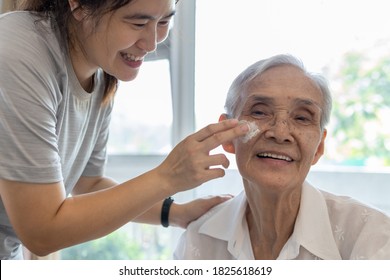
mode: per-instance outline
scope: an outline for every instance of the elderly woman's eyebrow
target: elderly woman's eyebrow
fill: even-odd
[[[308,98],[309,99],[303,98],[298,98],[293,102],[298,106],[306,106],[316,108],[318,110],[322,111],[322,109],[319,103],[313,100]]]
[[[246,102],[246,103],[250,102],[251,103],[256,103],[273,104],[274,102],[274,98],[266,96],[256,95],[253,95],[249,96]]]

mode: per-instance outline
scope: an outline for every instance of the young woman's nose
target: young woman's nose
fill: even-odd
[[[157,33],[156,26],[151,25],[144,29],[144,30],[141,35],[140,39],[138,41],[137,46],[143,50],[149,53],[155,51],[157,47]]]

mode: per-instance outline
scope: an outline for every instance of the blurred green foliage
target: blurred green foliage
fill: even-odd
[[[61,259],[68,260],[116,260],[139,259],[143,259],[144,255],[142,251],[141,244],[138,242],[131,240],[125,232],[121,231],[117,231],[105,237],[65,249],[61,251]]]
[[[130,223],[128,225],[104,237],[61,250],[61,259],[66,260],[146,260],[144,259],[163,260],[170,259],[172,255],[171,234],[165,228],[146,224]]]
[[[343,164],[350,165],[369,165],[370,162],[374,162],[378,165],[385,166],[390,166],[390,63],[390,57],[367,57],[362,53],[352,52],[345,55],[336,82],[339,86],[337,90],[333,92],[333,111],[332,113],[334,126],[332,136],[336,138],[337,147],[336,148],[337,152],[343,160]]]

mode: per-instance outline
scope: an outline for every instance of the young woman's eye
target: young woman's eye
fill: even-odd
[[[126,22],[136,28],[142,28],[146,26],[147,22],[148,21],[142,20],[129,20]]]
[[[161,21],[158,23],[160,27],[161,26],[168,26],[170,24],[170,20],[165,20]]]
[[[147,24],[143,23],[133,23],[133,27],[134,26],[138,28],[142,28]]]

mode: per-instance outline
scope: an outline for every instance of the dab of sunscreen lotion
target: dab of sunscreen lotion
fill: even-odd
[[[249,130],[245,136],[243,136],[240,138],[243,143],[246,143],[258,134],[260,131],[259,127],[257,126],[255,122],[245,121],[247,120],[242,120],[241,123],[245,123],[248,124],[249,128]]]

